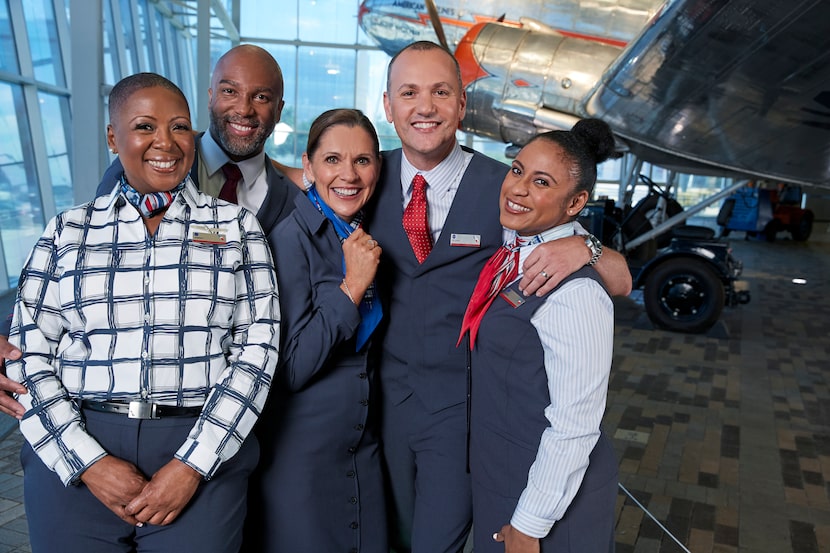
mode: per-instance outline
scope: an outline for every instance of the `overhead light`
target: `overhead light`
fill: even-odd
[[[793,278],[792,281],[793,284],[801,285],[805,285],[807,284],[807,280],[803,278]]]

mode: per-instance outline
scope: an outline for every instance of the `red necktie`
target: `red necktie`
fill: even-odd
[[[469,330],[470,334],[470,350],[474,345],[478,329],[483,318],[489,307],[499,292],[509,283],[516,279],[518,275],[518,264],[519,252],[517,248],[509,248],[503,245],[488,261],[480,273],[478,281],[469,301],[463,320],[461,332],[457,343],[457,347],[461,342],[465,333]]]
[[[426,188],[427,184],[422,174],[417,174],[412,181],[412,196],[403,213],[403,227],[408,236],[414,253],[419,263],[423,263],[431,251],[432,245],[432,239],[428,223],[428,207],[426,195]]]
[[[237,188],[238,184],[242,178],[242,174],[237,164],[229,162],[222,166],[222,171],[226,178],[226,180],[219,194],[219,199],[227,201],[231,203],[237,204]]]

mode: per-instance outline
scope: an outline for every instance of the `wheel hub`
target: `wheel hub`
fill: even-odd
[[[661,302],[664,307],[673,317],[678,318],[695,315],[705,305],[706,299],[703,286],[693,275],[680,275],[667,280],[661,291]]]

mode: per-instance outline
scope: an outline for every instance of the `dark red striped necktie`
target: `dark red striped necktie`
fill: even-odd
[[[238,166],[234,163],[229,162],[222,166],[222,171],[226,178],[225,183],[219,193],[219,199],[227,201],[231,203],[237,204],[237,188],[239,183],[242,179],[242,174]]]

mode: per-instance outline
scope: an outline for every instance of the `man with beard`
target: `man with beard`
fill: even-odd
[[[283,77],[278,63],[266,50],[254,45],[247,44],[232,48],[217,61],[208,91],[210,125],[208,133],[199,134],[196,144],[196,157],[190,174],[199,189],[209,195],[236,203],[255,213],[266,234],[293,209],[293,199],[301,183],[301,170],[283,166],[270,160],[264,151],[264,145],[279,121],[283,105]],[[115,160],[100,183],[97,191],[98,195],[109,193],[121,170],[120,162]]]
[[[258,46],[247,44],[232,48],[218,60],[214,69],[209,90],[210,127],[208,133],[200,133],[196,139],[196,154],[190,173],[191,178],[199,189],[209,195],[232,201],[255,213],[266,235],[293,209],[295,196],[301,187],[302,170],[276,164],[264,153],[264,145],[279,121],[284,104],[283,97],[284,84],[280,66],[269,52]],[[20,420],[26,410],[9,393],[26,393],[26,387],[5,377],[4,359],[20,359],[21,352],[7,342],[10,319],[0,323],[0,411]],[[117,157],[104,175],[95,195],[110,194],[124,169]]]

